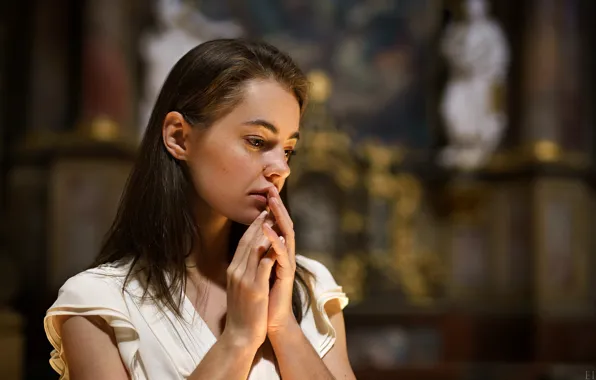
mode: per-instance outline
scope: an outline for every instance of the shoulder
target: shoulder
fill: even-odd
[[[296,255],[296,262],[312,274],[312,283],[315,296],[320,296],[323,292],[335,291],[343,293],[342,288],[336,281],[330,270],[325,265],[318,261],[301,255]]]
[[[130,266],[126,264],[120,265],[104,265],[86,270],[71,277],[60,287],[58,294],[58,301],[63,297],[75,298],[71,300],[81,301],[86,298],[92,298],[106,296],[112,296],[119,291],[121,291],[129,271]]]
[[[333,276],[327,267],[319,261],[312,259],[302,255],[296,255],[296,262],[310,272],[319,283],[323,282],[334,281]]]
[[[127,313],[125,294],[130,286],[124,284],[131,266],[125,264],[111,264],[89,269],[70,277],[58,291],[57,298],[47,312],[46,317],[51,317],[59,315],[86,315],[110,315],[114,317],[124,318]]]
[[[130,372],[133,368],[133,359],[138,347],[138,334],[131,321],[125,295],[124,283],[130,267],[126,265],[104,265],[99,267],[86,270],[68,279],[61,287],[54,303],[48,310],[44,319],[44,328],[47,338],[54,348],[51,355],[50,364],[58,373],[64,376],[68,373],[68,369],[63,351],[61,329],[61,322],[65,317],[80,316],[88,318],[92,321],[103,319],[106,325],[113,329],[124,363]],[[131,343],[126,345],[120,344],[125,341]]]

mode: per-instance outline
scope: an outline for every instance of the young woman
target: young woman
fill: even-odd
[[[281,193],[290,171],[288,164],[299,138],[299,123],[306,104],[308,81],[289,57],[268,44],[238,40],[216,40],[199,45],[180,59],[167,78],[157,100],[116,217],[94,266],[70,279],[61,287],[57,300],[48,311],[44,323],[48,338],[54,347],[50,364],[65,379],[280,379],[355,379],[348,360],[342,310],[348,300],[324,265],[295,253],[293,224]]]

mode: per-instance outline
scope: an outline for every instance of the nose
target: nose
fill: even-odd
[[[285,150],[281,149],[280,151],[271,151],[267,161],[264,167],[264,174],[270,181],[279,180],[285,180],[290,174],[290,168],[287,161]]]

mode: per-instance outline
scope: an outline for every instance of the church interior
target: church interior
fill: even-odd
[[[288,185],[299,253],[325,263],[351,300],[344,312],[350,361],[358,379],[557,380],[596,379],[596,220],[596,121],[595,0],[19,0],[0,4],[0,379],[57,379],[48,362],[51,349],[41,323],[62,282],[89,266],[113,218],[150,111],[163,80],[174,63],[191,48],[209,39],[242,37],[263,39],[290,53],[311,80],[311,99],[302,123],[302,136]]]

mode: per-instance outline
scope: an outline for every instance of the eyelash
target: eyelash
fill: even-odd
[[[264,146],[265,142],[263,139],[254,137],[249,137],[245,139],[248,143],[250,145],[255,148],[261,148]]]
[[[265,144],[266,143],[264,139],[255,137],[250,137],[246,139],[246,140],[249,145],[254,148],[259,149],[263,148]],[[286,158],[289,162],[291,158],[291,157],[296,155],[296,151],[292,149],[285,149]]]

